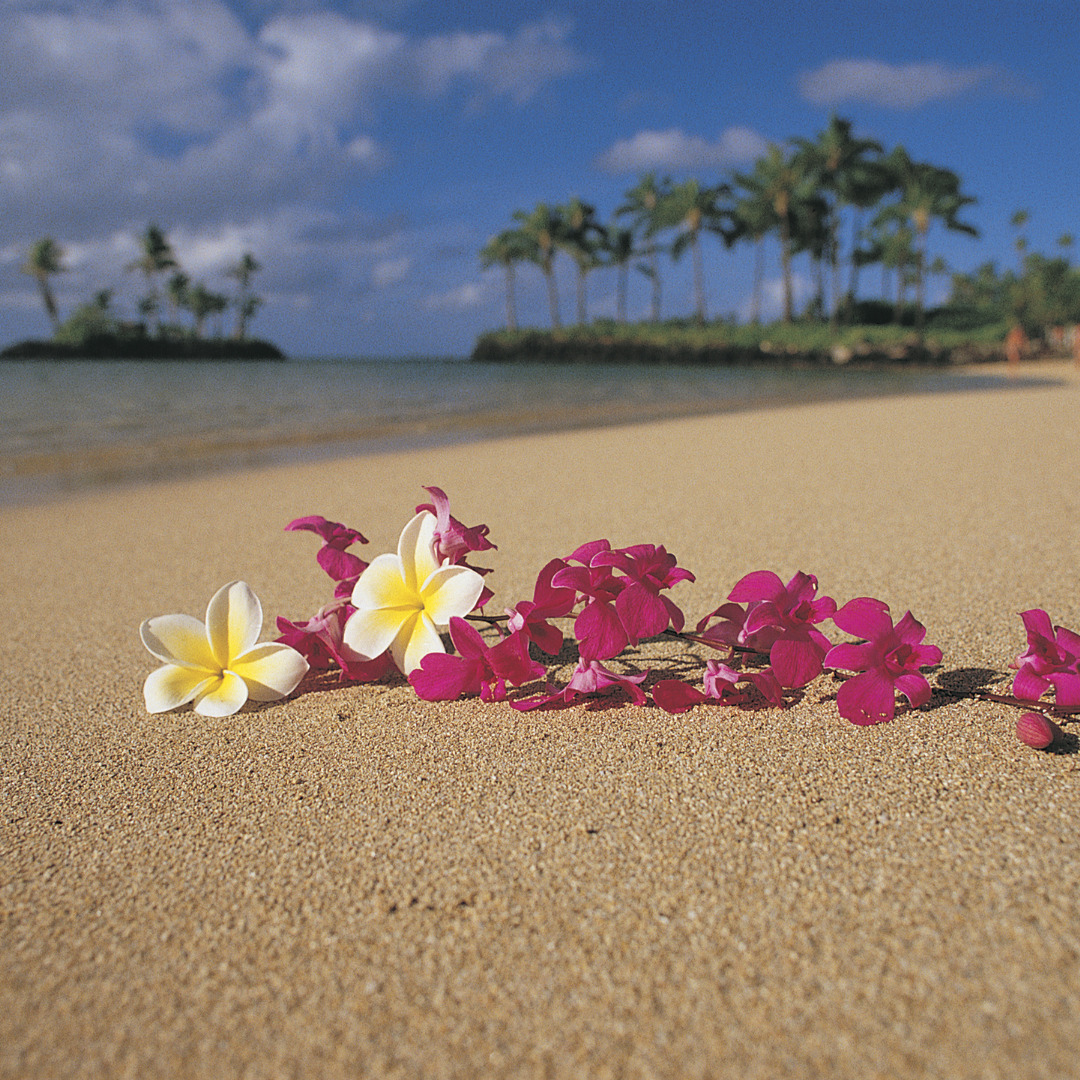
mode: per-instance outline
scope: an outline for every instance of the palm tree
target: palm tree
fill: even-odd
[[[886,208],[878,215],[881,220],[893,220],[910,223],[915,236],[914,269],[916,296],[916,329],[921,338],[924,323],[925,307],[925,277],[927,236],[934,220],[940,220],[947,229],[978,237],[978,232],[974,227],[957,219],[957,214],[966,206],[976,202],[974,198],[960,193],[960,178],[950,171],[930,164],[913,162],[902,146],[897,146],[886,159],[900,193],[897,203]]]
[[[680,230],[672,245],[672,256],[677,260],[688,247],[691,251],[693,270],[695,319],[702,324],[705,320],[705,297],[700,237],[703,228],[724,236],[727,244],[733,234],[725,230],[732,211],[720,201],[731,195],[731,190],[725,183],[714,187],[702,186],[698,180],[692,179],[674,187],[662,202],[659,215],[663,223],[677,225]]]
[[[176,319],[180,311],[188,307],[188,295],[190,287],[190,278],[181,271],[177,271],[170,276],[166,286],[166,292],[171,318]]]
[[[649,273],[652,283],[651,319],[655,322],[660,320],[661,300],[661,281],[658,262],[658,248],[655,242],[656,234],[664,228],[660,215],[661,208],[671,189],[671,181],[667,177],[658,183],[654,173],[650,172],[642,177],[637,185],[625,193],[625,201],[615,212],[616,217],[632,215],[632,227],[645,241],[643,252],[648,258]]]
[[[59,329],[60,323],[57,304],[49,281],[52,276],[65,270],[63,265],[64,251],[52,237],[45,237],[32,245],[21,268],[22,272],[34,278],[37,284],[48,317],[52,325],[54,333]]]
[[[211,291],[201,282],[190,289],[187,295],[187,305],[195,320],[194,335],[197,340],[202,338],[205,321],[208,316],[221,313],[229,306],[228,298],[223,295]]]
[[[1029,211],[1025,209],[1019,209],[1010,217],[1010,223],[1018,232],[1014,245],[1017,251],[1020,275],[1024,273],[1024,259],[1028,244],[1026,237],[1020,232],[1030,219]]]
[[[129,271],[136,270],[142,272],[147,282],[148,292],[145,303],[140,303],[140,310],[149,320],[157,317],[159,308],[159,297],[156,286],[157,275],[178,267],[178,263],[162,229],[154,223],[150,223],[139,239],[142,252],[139,258],[126,266]]]
[[[558,209],[541,202],[531,212],[517,211],[513,217],[521,223],[520,231],[525,244],[528,258],[540,268],[547,284],[552,329],[558,329],[562,326],[559,315],[558,294],[554,271],[554,259],[558,244],[561,240],[565,226]]]
[[[572,258],[577,267],[577,321],[580,326],[587,322],[586,280],[587,274],[603,265],[601,254],[605,239],[603,226],[597,221],[595,207],[576,197],[557,209],[565,226],[555,243]]]
[[[238,282],[239,290],[235,302],[237,318],[234,334],[235,339],[242,341],[246,338],[247,323],[254,315],[263,302],[261,298],[251,295],[249,291],[251,279],[262,267],[250,252],[245,252],[237,263],[226,269],[226,276],[234,279]]]
[[[825,208],[824,226],[826,254],[831,273],[831,302],[829,306],[830,323],[835,324],[839,300],[840,211],[843,206],[860,204],[873,178],[873,163],[866,155],[883,153],[882,146],[873,139],[855,139],[851,133],[851,122],[832,114],[828,126],[813,140],[795,139],[804,163],[803,167],[816,178]]]
[[[793,315],[792,261],[796,203],[808,196],[812,187],[812,178],[807,175],[804,165],[794,154],[786,154],[780,146],[774,143],[769,145],[766,155],[756,160],[751,174],[735,174],[736,183],[746,192],[748,198],[761,203],[761,211],[771,213],[780,237],[783,286],[783,322],[791,322]]]
[[[512,331],[517,329],[516,303],[516,264],[529,258],[527,241],[520,230],[505,230],[490,239],[480,251],[481,265],[486,268],[496,265],[502,266],[505,272],[507,329]]]
[[[616,225],[609,225],[606,229],[606,239],[604,251],[608,264],[617,268],[616,306],[616,316],[618,321],[623,323],[627,322],[626,301],[628,272],[632,262],[640,253],[636,247],[634,229],[622,228]],[[651,276],[651,268],[646,264],[639,264],[638,269]]]

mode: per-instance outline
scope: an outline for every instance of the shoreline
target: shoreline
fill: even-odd
[[[341,457],[444,446],[519,435],[587,430],[667,419],[708,416],[827,401],[872,399],[921,392],[953,393],[975,388],[985,392],[1038,384],[1069,376],[1065,361],[1031,361],[1014,374],[996,362],[951,368],[901,368],[904,373],[930,382],[914,389],[874,386],[874,369],[852,370],[847,381],[811,390],[764,388],[760,396],[724,402],[642,401],[533,405],[515,412],[468,411],[407,421],[368,422],[359,428],[291,431],[211,432],[193,436],[69,448],[53,452],[33,451],[0,457],[0,506],[37,502],[110,487],[230,473],[247,468],[329,460]]]
[[[837,602],[868,594],[918,618],[945,655],[931,685],[1005,684],[1025,638],[1017,612],[1042,606],[1058,624],[1080,630],[1079,378],[1071,374],[1037,385],[824,402],[339,458],[90,491],[38,505],[0,507],[0,593],[5,601],[4,706],[0,723],[0,1075],[8,1078],[138,1076],[143,1080],[261,1076],[562,1080],[607,1076],[765,1080],[775,1077],[1052,1080],[1075,1073],[1080,857],[1077,725],[1062,753],[1035,752],[1014,737],[1016,709],[942,694],[880,726],[859,729],[837,717],[834,680],[822,675],[786,710],[697,707],[680,717],[633,706],[519,714],[504,703],[421,701],[401,679],[357,687],[308,678],[293,697],[220,719],[145,712],[141,684],[156,665],[137,640],[141,620],[176,611],[198,616],[225,581],[248,580],[263,604],[265,641],[276,615],[306,619],[332,594],[310,534],[283,532],[291,518],[318,513],[364,532],[364,559],[390,551],[428,483],[443,486],[460,521],[490,525],[493,611],[530,595],[539,567],[589,539],[663,544],[697,577],[672,591],[691,626],[752,569],[813,573]],[[702,665],[678,643],[645,641],[622,662],[660,677]]]

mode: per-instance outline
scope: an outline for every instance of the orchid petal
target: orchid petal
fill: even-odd
[[[927,679],[923,676],[915,672],[901,674],[895,678],[895,688],[906,696],[912,708],[918,708],[925,704],[931,699],[932,691]]]
[[[210,600],[206,616],[207,636],[220,669],[229,668],[231,660],[250,649],[257,642],[262,626],[262,604],[246,582],[234,581],[222,587]]]
[[[661,599],[638,582],[632,582],[616,597],[615,606],[631,644],[637,644],[640,640],[658,635],[668,627],[670,620],[669,614]]]
[[[482,665],[476,660],[439,653],[429,653],[423,660],[420,667],[409,673],[409,681],[421,699],[429,701],[455,701],[464,694],[474,695],[480,693],[482,682]]]
[[[146,620],[140,626],[140,637],[147,650],[158,659],[166,663],[203,672],[203,677],[207,672],[219,670],[207,637],[205,624],[192,616],[179,614],[154,617]]]
[[[425,612],[437,626],[446,626],[452,617],[465,615],[475,607],[483,587],[482,577],[474,571],[462,565],[449,565],[437,569],[425,580],[419,592]]]
[[[824,666],[835,669],[840,669],[858,672],[865,670],[878,662],[880,652],[879,647],[871,643],[856,644],[852,643],[842,643],[831,648],[824,657]]]
[[[705,694],[693,687],[679,680],[668,679],[657,682],[652,688],[652,697],[656,705],[666,712],[673,714],[682,714],[694,706],[709,700]]]
[[[278,643],[265,643],[254,647],[232,661],[229,668],[247,684],[249,698],[258,701],[272,701],[281,699],[293,691],[309,669],[307,661],[294,649]]]
[[[870,640],[876,640],[893,631],[893,625],[888,606],[880,600],[868,597],[861,597],[849,601],[833,615],[833,621],[838,628],[854,636]]]
[[[224,717],[234,714],[247,702],[249,694],[247,686],[242,678],[234,672],[227,670],[218,677],[207,681],[207,685],[196,694],[194,701],[194,710],[201,715],[215,717]]]
[[[732,601],[743,602],[758,600],[776,600],[784,594],[784,584],[778,575],[771,571],[762,570],[750,573],[739,580],[729,594],[728,599]]]
[[[1055,703],[1058,708],[1072,711],[1080,708],[1080,674],[1073,672],[1055,672],[1046,676],[1055,687]]]
[[[1031,664],[1025,664],[1018,670],[1013,683],[1013,695],[1023,701],[1033,702],[1038,701],[1050,686],[1050,682],[1046,677],[1039,675]]]
[[[876,669],[858,675],[842,684],[837,693],[837,707],[841,716],[855,724],[867,725],[891,721],[895,713],[895,696],[893,682]]]
[[[770,663],[777,678],[783,686],[795,688],[804,686],[821,674],[823,651],[817,643],[808,639],[789,637],[775,641],[770,651]]]
[[[482,659],[488,654],[488,649],[478,631],[463,618],[458,616],[454,616],[448,620],[450,635],[456,649],[461,656],[473,659]]]
[[[611,604],[600,601],[593,601],[584,608],[575,621],[574,631],[579,643],[579,651],[582,658],[588,660],[606,659],[617,655],[626,645],[628,641],[626,632],[616,610]]]
[[[144,697],[147,710],[151,713],[159,713],[168,711],[188,703],[211,682],[216,679],[218,675],[200,670],[168,664],[157,669],[148,676],[144,684]]]

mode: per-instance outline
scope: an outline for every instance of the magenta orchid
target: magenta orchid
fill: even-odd
[[[394,668],[389,654],[385,653],[373,660],[358,657],[344,644],[343,635],[345,623],[354,610],[351,604],[343,599],[337,599],[319,610],[311,619],[304,622],[293,622],[280,616],[275,619],[280,636],[276,640],[292,647],[306,658],[312,670],[331,670],[336,667],[340,670],[340,681],[373,682],[382,678]]]
[[[708,660],[704,676],[704,693],[679,680],[661,680],[652,687],[653,700],[664,711],[675,714],[684,712],[695,705],[709,702],[726,705],[748,705],[752,699],[748,686],[739,686],[739,683],[749,683],[769,706],[783,707],[782,687],[770,668],[757,672],[739,671],[720,661]]]
[[[843,683],[837,694],[837,707],[840,715],[856,724],[865,725],[891,721],[895,713],[895,694],[898,690],[907,698],[912,708],[922,707],[931,698],[931,688],[919,668],[938,664],[943,656],[941,650],[935,646],[921,644],[927,631],[908,611],[894,627],[888,606],[878,599],[863,597],[849,601],[832,616],[836,626],[854,636],[866,639],[863,643],[846,643],[831,647],[824,661],[827,666],[861,673]]]
[[[564,637],[562,631],[551,623],[550,619],[569,615],[577,599],[574,589],[566,587],[559,588],[552,585],[552,580],[555,574],[568,566],[563,559],[553,559],[542,568],[535,584],[533,601],[521,600],[515,607],[506,609],[509,631],[522,633],[542,651],[553,656],[560,651]]]
[[[410,673],[409,682],[423,700],[455,700],[463,695],[479,695],[483,701],[500,701],[506,698],[506,683],[516,687],[541,678],[546,674],[543,665],[531,660],[528,654],[528,639],[520,633],[513,633],[490,647],[483,640],[477,630],[462,618],[455,617],[449,621],[449,631],[458,655],[431,653],[424,657],[419,668]]]
[[[1027,648],[1011,665],[1018,670],[1013,683],[1013,694],[1021,700],[1032,702],[1039,700],[1050,687],[1054,686],[1056,706],[1065,710],[1080,710],[1080,635],[1066,628],[1052,625],[1049,615],[1043,609],[1031,609],[1020,614],[1027,632]]]
[[[595,706],[601,698],[608,697],[615,693],[620,693],[628,697],[633,704],[644,705],[647,699],[639,684],[647,678],[648,671],[632,675],[621,675],[608,669],[595,660],[581,659],[566,687],[559,691],[549,689],[548,693],[531,698],[509,702],[511,706],[520,711],[560,708],[575,704],[584,699]]]
[[[472,551],[496,550],[497,546],[486,538],[490,528],[485,524],[469,527],[465,526],[450,514],[448,496],[441,488],[434,486],[424,486],[432,497],[433,503],[420,504],[416,508],[416,513],[426,511],[435,515],[434,543],[437,556],[443,564],[465,566],[482,576],[491,572],[490,568],[476,567],[465,562],[465,556]],[[494,594],[485,586],[477,603],[477,607],[482,609]]]
[[[795,688],[804,686],[821,674],[824,657],[829,647],[828,639],[814,627],[835,614],[837,603],[830,597],[815,598],[818,582],[815,576],[797,572],[785,586],[779,576],[770,571],[756,571],[741,578],[728,596],[730,603],[723,605],[699,623],[699,634],[710,618],[719,614],[724,621],[705,631],[701,636],[719,643],[739,646],[768,654],[773,671],[783,686]],[[738,606],[747,603],[745,611]]]
[[[285,531],[310,531],[319,536],[324,542],[316,557],[319,564],[328,575],[337,582],[335,597],[349,597],[356,581],[368,564],[353,553],[344,550],[355,543],[366,544],[367,540],[361,533],[340,523],[331,521],[319,515],[312,515],[293,520],[285,526]]]
[[[601,660],[615,656],[629,644],[636,645],[644,638],[655,636],[672,626],[680,631],[684,623],[683,613],[668,597],[659,597],[659,592],[685,580],[694,581],[694,575],[676,566],[676,559],[661,546],[643,545],[613,550],[606,538],[582,545],[567,557],[566,562],[581,564],[560,569],[552,578],[552,586],[572,589],[586,602],[574,625],[580,655],[587,660]],[[616,577],[613,570],[620,570],[623,576]]]

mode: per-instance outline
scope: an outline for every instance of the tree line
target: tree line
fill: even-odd
[[[40,239],[30,247],[21,270],[35,280],[56,341],[79,345],[90,338],[107,336],[150,337],[161,339],[203,338],[208,318],[222,315],[231,308],[236,312],[232,337],[240,342],[246,340],[248,325],[264,301],[251,290],[252,277],[262,268],[253,255],[247,251],[224,272],[236,282],[236,293],[231,296],[211,290],[202,282],[193,282],[183,270],[162,228],[151,222],[139,237],[140,256],[125,267],[126,271],[141,274],[146,290],[137,302],[138,322],[122,321],[113,309],[113,289],[98,290],[90,301],[78,305],[66,320],[61,319],[51,279],[66,270],[64,250],[52,236]],[[186,327],[177,321],[181,312],[189,313],[192,322]]]
[[[750,321],[760,322],[764,273],[764,242],[771,237],[779,243],[783,295],[782,319],[786,323],[795,319],[792,260],[805,252],[814,267],[815,294],[808,313],[835,325],[855,315],[859,269],[874,263],[881,265],[885,291],[895,282],[897,313],[911,300],[917,329],[923,329],[927,275],[944,272],[943,262],[929,260],[927,241],[933,223],[975,237],[978,231],[959,217],[976,199],[962,192],[958,174],[938,165],[913,160],[901,144],[886,153],[878,141],[854,137],[850,121],[833,115],[827,127],[813,139],[793,138],[784,145],[774,144],[749,168],[710,186],[695,178],[676,183],[653,172],[642,175],[608,222],[601,222],[594,206],[576,197],[561,206],[544,202],[513,214],[516,225],[493,236],[480,251],[482,265],[503,267],[506,280],[506,318],[508,329],[516,329],[516,268],[525,262],[537,266],[546,282],[552,328],[562,325],[554,262],[559,251],[569,256],[576,268],[577,323],[587,322],[586,286],[589,273],[603,266],[617,269],[617,319],[626,321],[627,279],[632,268],[652,281],[651,319],[661,319],[663,258],[679,261],[688,251],[692,263],[694,319],[705,322],[706,308],[702,245],[704,236],[715,236],[726,249],[748,242],[755,250]]]

